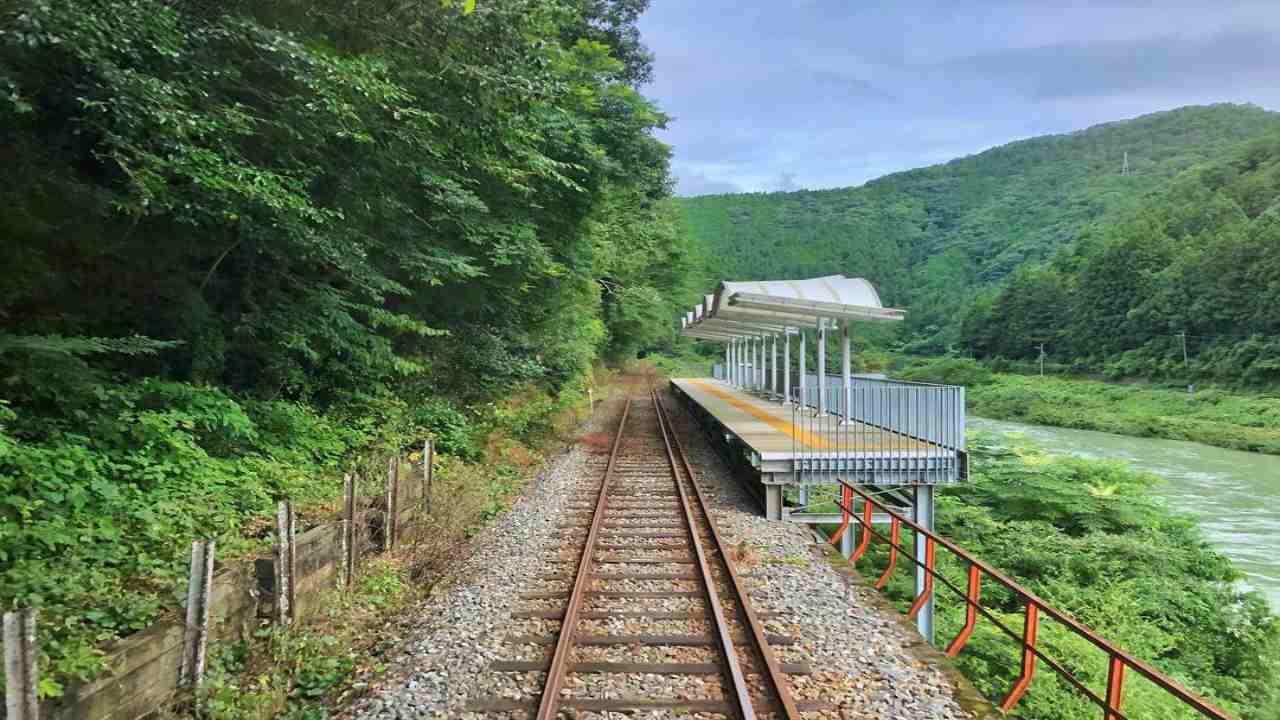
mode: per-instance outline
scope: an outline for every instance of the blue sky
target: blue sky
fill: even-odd
[[[678,195],[853,186],[890,172],[941,162],[1021,138],[1066,131],[1184,105],[1217,102],[1249,102],[1280,110],[1280,2],[1016,2],[858,2],[854,0],[654,0],[640,23],[645,42],[655,54],[655,79],[642,90],[674,118],[661,137],[674,147]]]

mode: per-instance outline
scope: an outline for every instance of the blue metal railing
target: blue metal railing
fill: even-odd
[[[963,387],[903,381],[857,375],[852,376],[847,398],[842,376],[827,374],[823,402],[819,402],[818,375],[806,374],[803,400],[798,373],[793,375],[791,382],[792,401],[815,410],[821,408],[837,418],[854,420],[954,449],[965,450],[965,404]]]
[[[802,390],[799,374],[793,374],[791,382],[793,452],[798,482],[822,482],[834,472],[861,483],[872,484],[911,482],[922,483],[955,482],[968,476],[965,437],[965,399],[963,387],[917,383],[862,376],[852,376],[847,389],[841,376],[826,375],[826,384],[820,389],[817,374],[806,374]]]

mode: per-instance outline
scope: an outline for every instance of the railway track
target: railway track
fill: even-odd
[[[525,699],[491,698],[468,703],[468,711],[540,719],[599,716],[615,712],[678,716],[799,718],[802,711],[827,709],[814,703],[798,703],[792,698],[787,675],[810,672],[806,665],[780,663],[769,646],[796,643],[795,638],[766,634],[763,621],[771,615],[753,610],[745,576],[738,570],[713,519],[659,395],[651,388],[646,396],[627,398],[600,478],[587,479],[567,506],[563,551],[548,563],[557,569],[539,579],[544,589],[519,597],[528,606],[513,613],[513,619],[546,620],[555,631],[507,638],[513,646],[535,646],[539,659],[495,662],[490,671],[544,673],[539,696]],[[603,682],[594,690],[583,676],[617,675],[631,678],[626,694]],[[654,682],[654,677],[693,679],[687,692],[661,693],[671,682]]]

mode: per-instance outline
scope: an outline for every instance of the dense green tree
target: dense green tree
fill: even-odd
[[[552,413],[577,398],[594,361],[673,343],[672,317],[693,299],[687,272],[691,251],[670,205],[669,149],[653,136],[667,118],[636,90],[652,68],[635,26],[644,0],[429,0],[424,2],[74,0],[0,4],[0,283],[0,605],[39,604],[47,695],[100,669],[99,643],[145,626],[167,605],[191,538],[216,537],[223,552],[249,552],[253,541],[240,536],[282,496],[323,504],[365,453],[385,453],[432,431],[446,452],[475,458],[487,427],[502,426],[516,441],[546,433]]]
[[[962,349],[1019,356],[1041,341],[1057,343],[1056,351],[1104,358],[1136,347],[1134,333],[1154,342],[1156,329],[1129,315],[1136,297],[1150,298],[1163,281],[1155,278],[1189,247],[1208,243],[1232,223],[1261,214],[1274,200],[1276,165],[1264,146],[1234,157],[1235,149],[1280,128],[1280,116],[1253,106],[1217,105],[1183,108],[1070,133],[1015,142],[945,164],[889,175],[859,187],[835,190],[703,196],[680,201],[689,232],[715,262],[715,276],[749,279],[843,273],[866,277],[878,286],[885,303],[909,310],[898,341],[908,350],[935,353]],[[1020,278],[1037,302],[1013,302],[1028,309],[1057,301],[1058,323],[1050,329],[1041,318],[1018,317],[1012,330],[1003,327],[1005,308],[992,313],[990,290],[1002,287],[1019,267],[1033,268],[1054,260],[1067,293],[1082,299],[1072,286],[1073,268],[1058,255],[1063,249],[1077,261],[1098,260],[1095,290],[1113,289],[1089,308],[1061,304],[1063,289],[1051,277]],[[1170,197],[1166,209],[1181,207],[1180,214],[1143,220],[1141,208],[1186,170],[1211,161],[1220,161],[1197,188],[1184,187],[1177,203]],[[1084,248],[1109,247],[1122,236],[1130,245],[1109,249],[1106,262]],[[1097,321],[1095,337],[1067,331]],[[1236,288],[1258,290],[1260,277],[1253,277]],[[984,314],[997,323],[977,323],[975,312]],[[1126,152],[1131,173],[1119,173]],[[1223,248],[1217,248],[1215,258],[1233,257]]]
[[[183,343],[137,371],[231,386],[258,394],[327,401],[370,382],[391,383],[431,366],[438,373],[472,371],[431,362],[460,334],[479,324],[517,352],[539,359],[548,378],[562,383],[607,343],[635,346],[636,317],[646,318],[641,334],[652,337],[680,299],[683,246],[660,207],[669,190],[668,150],[650,134],[666,119],[631,86],[650,71],[633,23],[644,2],[510,2],[474,4],[256,3],[171,5],[166,3],[42,4],[5,16],[0,75],[7,90],[0,104],[11,176],[27,179],[0,189],[7,210],[0,222],[7,282],[0,298],[0,323],[24,333],[151,337]],[[624,298],[663,306],[602,311]],[[625,297],[603,293],[602,277],[628,286]],[[625,317],[629,329],[591,327]]]
[[[1117,375],[1139,375],[1185,379],[1207,377],[1227,382],[1260,384],[1280,382],[1280,324],[1274,312],[1280,284],[1280,137],[1274,134],[1245,143],[1218,160],[1193,167],[1151,193],[1103,217],[1084,231],[1080,239],[1057,254],[1050,264],[1029,274],[1056,278],[1057,291],[1023,281],[1016,272],[992,301],[976,303],[965,317],[964,332],[980,355],[1016,358],[1025,355],[1018,349],[1043,337],[1055,340],[1059,358],[1087,369],[1105,369]],[[1023,324],[1015,308],[1040,305],[1057,308],[1036,325]]]

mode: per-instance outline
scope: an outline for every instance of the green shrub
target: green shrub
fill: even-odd
[[[448,401],[441,398],[427,398],[413,403],[412,418],[415,424],[423,428],[435,441],[437,450],[442,453],[451,454],[467,460],[478,460],[482,453],[476,439],[477,429],[464,412]]]
[[[1159,479],[1130,470],[1123,463],[1046,455],[1040,450],[977,434],[970,441],[972,481],[943,488],[938,497],[939,532],[1016,579],[1031,591],[1197,692],[1248,720],[1271,720],[1280,710],[1280,688],[1272,681],[1280,671],[1280,622],[1260,594],[1239,589],[1240,574],[1223,555],[1209,546],[1195,522],[1170,512],[1150,491]],[[1018,645],[984,617],[957,661],[961,669],[987,697],[999,698],[1010,689],[1019,671]],[[1086,720],[1100,713],[1073,688],[1044,667],[1014,716],[1044,720]],[[1093,688],[1105,687],[1107,658],[1087,641],[1046,619],[1041,627],[1039,647]],[[1199,717],[1164,692],[1134,676],[1126,692],[1125,713],[1134,718],[1190,718]],[[983,583],[983,604],[1014,633],[1022,626],[1024,606],[995,583]],[[938,641],[946,644],[959,631],[965,615],[963,601],[944,586],[938,586]],[[911,573],[899,569],[887,591],[901,609],[909,605],[914,594]],[[941,552],[937,568],[954,587],[964,588],[966,566]],[[876,540],[860,566],[864,576],[876,577],[886,564],[885,544]]]
[[[1009,375],[993,375],[990,382],[971,386],[967,396],[969,411],[978,416],[1139,436],[1196,441],[1227,448],[1280,454],[1280,398],[1226,393],[1221,390],[1199,390],[1192,395],[1181,389],[1169,389],[1135,384],[1119,385],[1079,379]]]
[[[408,434],[406,427],[367,423],[379,433],[346,430],[345,423],[291,402],[238,401],[216,388],[145,380],[128,385],[98,386],[89,405],[77,404],[70,416],[30,424],[42,430],[36,437],[13,433],[26,417],[0,405],[0,605],[32,605],[41,608],[43,666],[49,669],[44,695],[58,695],[66,678],[89,678],[101,668],[100,644],[146,627],[182,593],[189,542],[198,537],[217,538],[223,559],[256,549],[258,541],[241,533],[248,524],[271,514],[276,498],[291,497],[305,511],[308,502],[325,502],[340,494],[342,463],[371,446],[395,446]],[[70,432],[73,418],[82,430]]]
[[[912,366],[898,374],[901,379],[912,381],[964,386],[968,387],[988,384],[994,381],[994,375],[990,369],[975,361],[963,358],[943,358]]]

